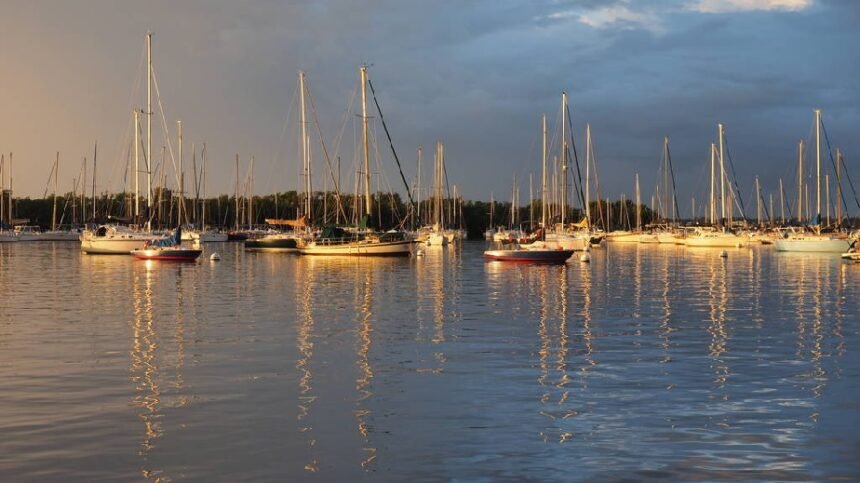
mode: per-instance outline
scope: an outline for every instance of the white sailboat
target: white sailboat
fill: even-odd
[[[299,249],[299,253],[303,255],[344,256],[410,256],[413,241],[405,232],[393,231],[380,234],[368,232],[366,233],[350,232],[334,226],[326,226],[318,237],[306,242]],[[362,101],[362,141],[364,165],[364,194],[363,215],[365,219],[369,219],[372,214],[372,207],[369,150],[369,140],[367,108],[367,67],[363,64],[360,68],[360,74]]]
[[[815,109],[816,166],[816,182],[817,186],[816,203],[816,223],[812,228],[812,232],[795,232],[774,241],[774,247],[777,251],[786,252],[811,252],[842,253],[847,252],[851,243],[847,236],[837,233],[821,233],[821,141],[820,134],[822,122],[821,109]]]
[[[78,241],[80,236],[80,232],[67,229],[60,229],[57,223],[57,190],[58,180],[59,158],[59,152],[58,152],[52,172],[54,184],[53,193],[52,214],[51,229],[40,233],[38,238],[43,241]]]
[[[85,230],[80,236],[82,252],[89,254],[130,254],[131,250],[142,248],[149,242],[160,237],[151,233],[138,230],[123,226],[110,224],[111,225],[102,225],[93,230]],[[147,117],[147,159],[151,159],[151,134],[152,98],[151,94],[152,82],[152,65],[151,50],[152,34],[147,32],[146,39],[147,61],[147,109],[145,113]],[[139,178],[139,151],[140,147],[139,136],[139,110],[134,109],[134,128],[135,162],[134,171],[135,179],[134,215],[135,221],[140,221]],[[151,169],[147,169],[148,177],[148,197],[147,201],[151,209],[152,201],[151,176]]]
[[[709,247],[713,248],[742,247],[746,245],[748,241],[745,237],[737,234],[726,228],[724,224],[731,225],[733,210],[733,198],[731,194],[731,186],[727,180],[724,161],[724,144],[725,136],[723,123],[718,123],[718,135],[719,151],[713,142],[710,147],[710,165],[711,169],[710,204],[711,221],[712,227],[697,228],[694,233],[684,238],[684,244],[689,247]],[[719,158],[720,176],[720,219],[716,220],[715,187],[715,171],[717,154]],[[726,185],[729,185],[729,196],[726,196]]]

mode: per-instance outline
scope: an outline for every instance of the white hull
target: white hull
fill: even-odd
[[[608,243],[639,243],[640,234],[631,232],[620,232],[616,233],[609,233],[604,240]]]
[[[582,237],[565,234],[547,233],[544,242],[547,248],[554,249],[581,251],[585,250],[589,245],[590,240],[589,237]]]
[[[844,253],[848,251],[850,244],[848,239],[835,238],[820,236],[798,236],[774,240],[774,247],[776,251],[789,252],[811,252],[834,253]]]
[[[98,232],[88,231],[84,231],[81,235],[81,249],[84,253],[91,254],[120,254],[129,255],[132,250],[144,248],[147,242],[162,238],[161,236],[151,234],[132,231],[125,228],[110,226],[99,227]]]
[[[381,242],[364,241],[336,244],[328,244],[316,242],[312,242],[299,249],[299,253],[303,255],[344,256],[407,256],[411,254],[411,246],[413,241],[405,241]]]
[[[693,235],[686,238],[684,244],[689,247],[714,247],[721,248],[742,247],[747,244],[747,240],[743,237],[728,233],[721,233],[717,234]]]
[[[0,243],[4,243],[17,242],[18,240],[17,236],[10,232],[0,232]]]

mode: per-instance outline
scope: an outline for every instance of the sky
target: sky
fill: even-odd
[[[855,47],[860,44],[860,2],[831,0],[416,0],[228,1],[3,0],[0,7],[0,152],[14,154],[12,171],[16,196],[43,196],[56,153],[60,152],[60,191],[70,191],[86,156],[91,177],[94,143],[98,141],[97,190],[123,190],[135,108],[145,108],[145,34],[153,31],[153,61],[161,106],[153,117],[153,149],[156,164],[167,139],[161,124],[167,124],[174,161],[167,154],[168,185],[175,185],[176,120],[183,121],[184,167],[191,172],[192,145],[207,144],[207,194],[234,192],[237,153],[243,179],[254,157],[254,193],[299,189],[297,73],[304,70],[329,157],[341,156],[343,188],[350,191],[359,138],[358,67],[365,62],[407,178],[415,179],[417,147],[424,148],[422,184],[428,186],[436,141],[444,142],[448,178],[467,199],[509,199],[513,177],[520,179],[520,200],[527,200],[529,173],[541,178],[540,117],[547,114],[550,139],[559,137],[561,91],[568,91],[578,155],[583,156],[585,124],[591,124],[601,197],[632,196],[635,172],[640,174],[643,199],[655,192],[664,136],[669,137],[681,214],[689,214],[692,196],[704,205],[709,181],[709,148],[722,121],[742,196],[750,200],[756,175],[767,198],[783,177],[789,199],[794,197],[798,140],[812,140],[813,110],[820,107],[830,142],[844,152],[847,168],[859,182],[860,66]],[[381,184],[404,191],[372,102],[375,168]],[[315,189],[322,189],[325,163],[315,123],[309,121]]]

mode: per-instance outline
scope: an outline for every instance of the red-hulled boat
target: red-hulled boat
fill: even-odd
[[[484,252],[484,257],[490,260],[515,262],[538,263],[565,263],[573,254],[575,250],[554,249],[542,247],[523,247],[514,249],[488,250]]]
[[[175,234],[161,239],[152,241],[145,246],[131,251],[130,254],[137,259],[150,260],[181,261],[195,261],[202,253],[202,249],[194,247],[185,247],[181,246],[181,228],[177,228]]]

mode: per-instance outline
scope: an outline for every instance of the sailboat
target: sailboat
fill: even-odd
[[[546,225],[543,241],[547,247],[568,250],[585,250],[590,244],[589,238],[578,236],[567,231],[568,196],[567,192],[568,182],[567,174],[569,170],[567,155],[568,143],[567,139],[568,109],[567,93],[563,90],[561,101],[561,170],[559,182],[560,190],[559,223],[552,227]],[[543,129],[543,147],[544,158],[546,158],[546,127],[544,122]]]
[[[437,149],[435,157],[434,170],[434,182],[433,225],[429,229],[421,230],[426,232],[424,239],[424,243],[429,246],[445,246],[449,244],[449,238],[445,232],[443,219],[444,215],[443,200],[444,158],[444,147],[441,142],[437,142]]]
[[[52,212],[51,229],[40,233],[38,238],[43,241],[79,241],[80,233],[75,231],[59,229],[57,221],[57,189],[58,179],[59,157],[59,152],[58,152],[52,171],[54,184],[53,193]]]
[[[726,221],[730,226],[733,212],[733,199],[731,185],[727,180],[727,175],[725,171],[724,156],[725,133],[723,123],[718,123],[718,132],[719,152],[715,144],[711,143],[710,150],[711,183],[710,190],[710,209],[712,226],[697,228],[694,233],[686,237],[684,244],[689,247],[742,247],[747,244],[748,238],[738,235],[721,224]],[[720,219],[718,224],[716,219],[715,188],[714,180],[717,154],[719,158],[720,176]],[[726,196],[726,184],[729,189],[729,196]]]
[[[349,232],[339,227],[332,225],[326,225],[318,236],[304,243],[299,249],[299,253],[303,255],[358,256],[409,256],[414,242],[404,231],[391,231],[380,234],[368,231],[364,232],[357,231]],[[365,226],[372,215],[371,180],[367,107],[367,89],[368,81],[366,65],[361,65],[360,70],[361,93],[362,99],[362,142],[364,165],[364,193],[363,218]]]
[[[150,232],[146,232],[115,224],[100,225],[93,230],[85,230],[80,237],[82,251],[87,254],[116,254],[127,255],[134,249],[143,248],[147,243],[160,238]],[[146,39],[147,61],[147,123],[147,149],[144,156],[151,160],[151,130],[152,112],[152,67],[151,52],[152,34],[147,32]],[[141,218],[140,213],[139,184],[138,180],[140,143],[139,136],[140,110],[134,109],[134,152],[135,164],[134,168],[135,182],[134,214],[135,222],[139,222]],[[148,167],[148,205],[152,206],[151,171]]]
[[[150,260],[177,261],[195,261],[202,253],[202,249],[197,245],[190,247],[185,247],[181,246],[182,236],[181,226],[176,229],[175,234],[149,242],[143,247],[131,250],[130,253],[135,259]]]
[[[641,211],[640,196],[639,177],[637,172],[635,178],[635,203],[634,207],[636,211],[635,216],[635,230],[631,231],[625,230],[617,230],[607,234],[606,241],[610,243],[639,243],[641,235]],[[622,211],[626,205],[624,200],[622,197]]]
[[[777,251],[786,252],[812,252],[843,253],[847,252],[851,244],[847,237],[838,233],[821,233],[821,226],[821,135],[822,118],[820,108],[814,111],[815,118],[816,166],[816,182],[817,188],[815,225],[811,226],[812,232],[797,232],[788,234],[783,238],[776,239],[773,246]]]

